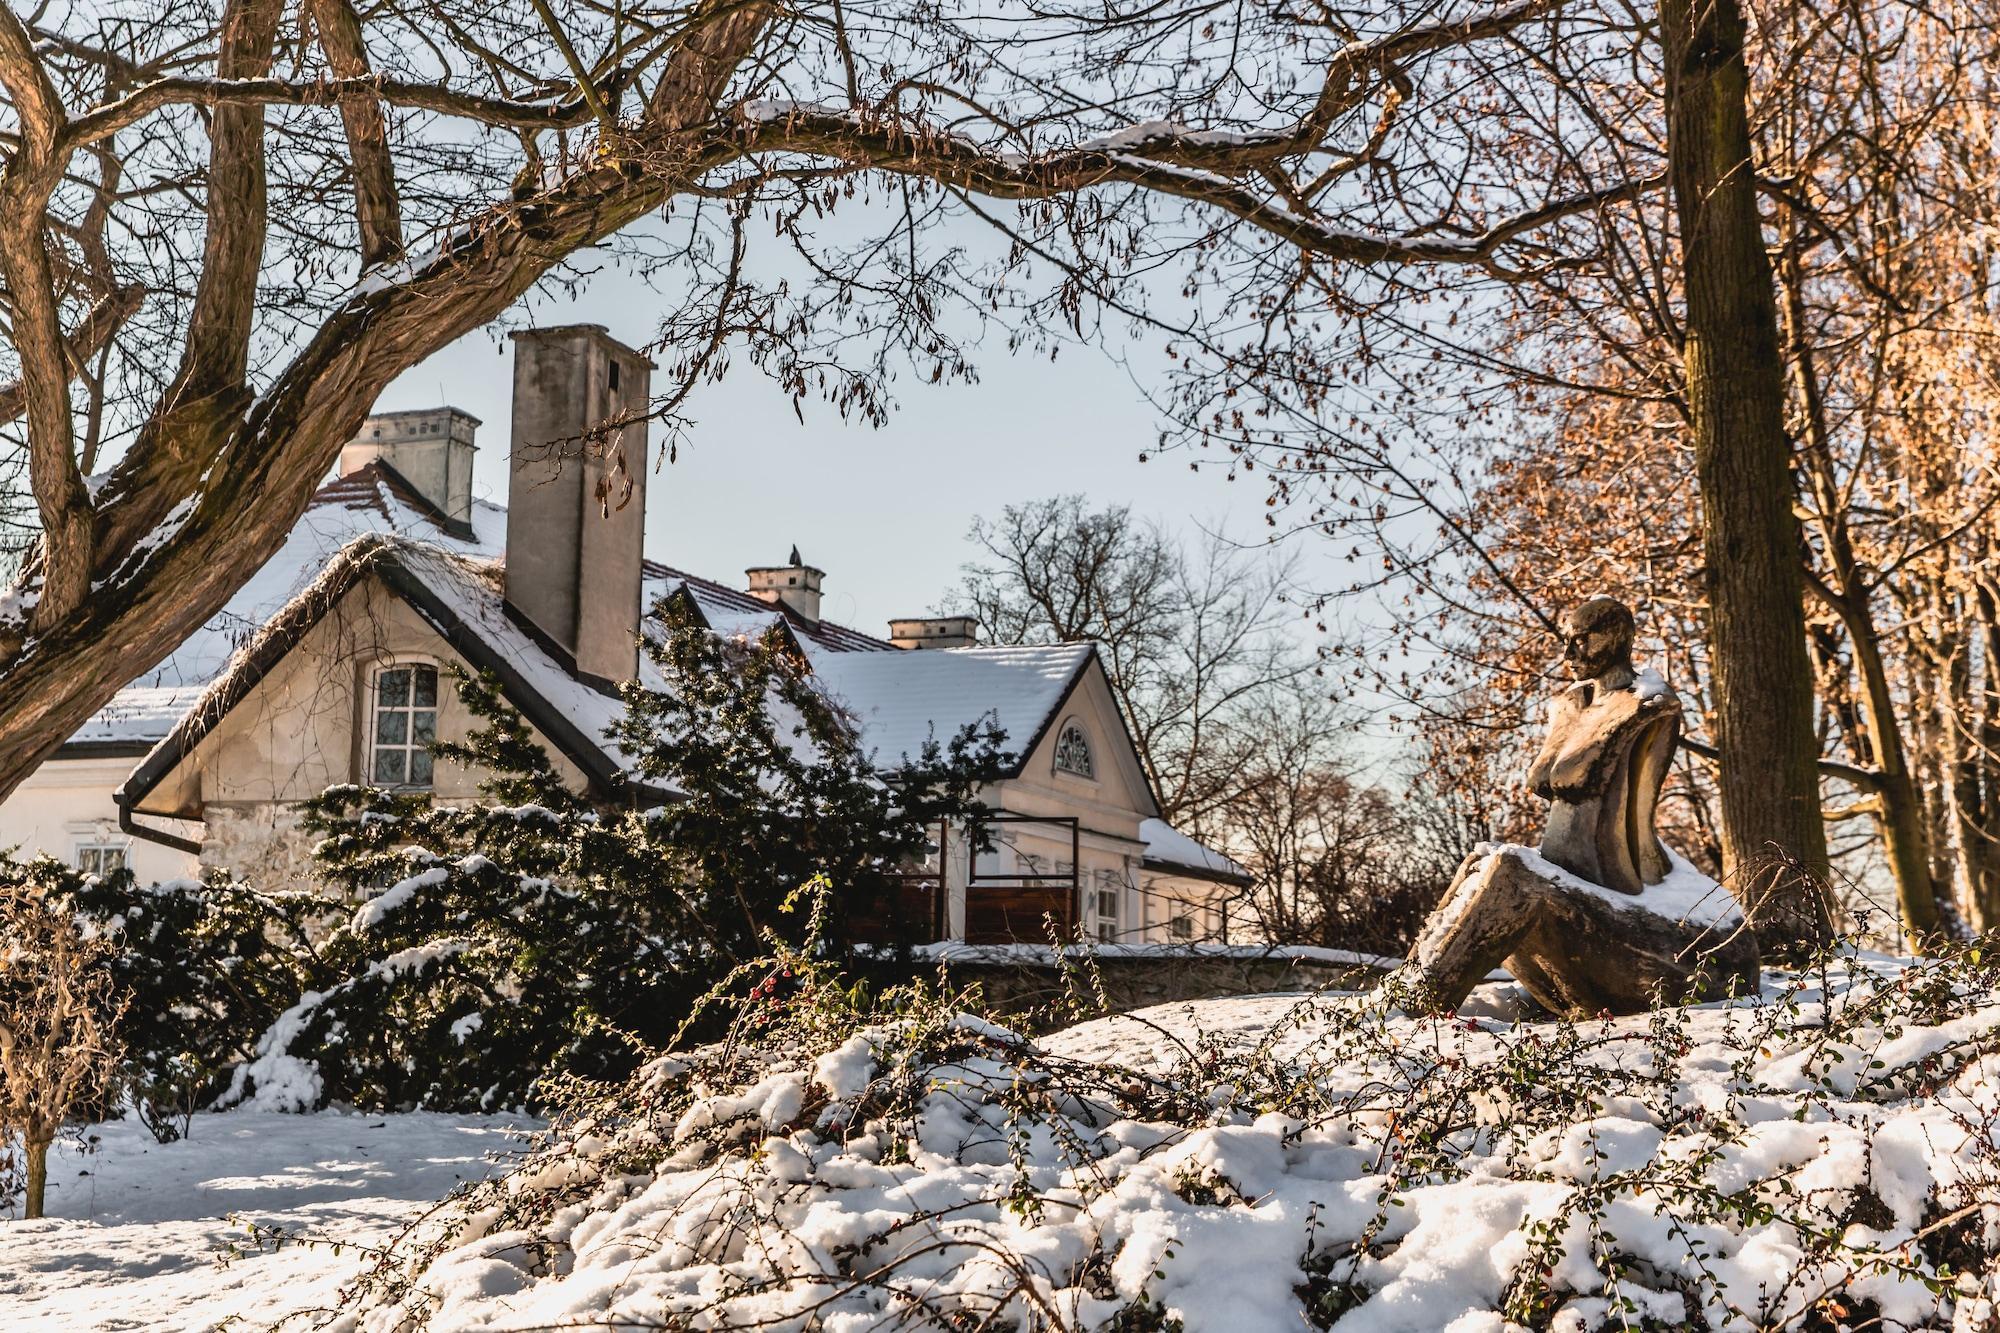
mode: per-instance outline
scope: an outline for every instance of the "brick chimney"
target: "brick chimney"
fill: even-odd
[[[504,591],[508,607],[572,660],[578,675],[606,683],[636,677],[643,553],[650,360],[608,336],[599,325],[573,325],[513,333],[514,367]]]
[[[966,648],[977,646],[977,618],[970,616],[941,616],[924,618],[892,619],[889,623],[891,643],[897,648],[911,650]]]
[[[783,605],[809,623],[817,624],[821,617],[821,591],[825,571],[804,563],[795,544],[787,566],[757,567],[746,570],[747,589],[751,595],[773,605]]]
[[[474,440],[478,419],[452,406],[369,415],[356,436],[341,448],[337,474],[346,477],[375,461],[389,466],[450,520],[463,524],[470,523]]]

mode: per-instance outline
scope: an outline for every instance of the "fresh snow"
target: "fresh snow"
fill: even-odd
[[[232,1317],[253,1328],[303,1308],[326,1305],[366,1261],[355,1245],[379,1244],[460,1182],[490,1174],[496,1158],[521,1146],[509,1129],[533,1124],[490,1117],[413,1114],[362,1116],[329,1112],[306,1116],[230,1112],[197,1115],[186,1140],[160,1146],[134,1121],[91,1127],[92,1151],[84,1152],[66,1140],[51,1155],[48,1219],[0,1221],[0,1328],[51,1333],[139,1330],[155,1333],[207,1330]],[[330,1243],[272,1248],[252,1240],[247,1222]],[[244,1254],[223,1263],[233,1245]]]
[[[1941,1296],[1912,1275],[1934,1271],[1912,1239],[1970,1201],[1974,1233],[2000,1219],[1994,1186],[2000,1103],[1999,1009],[1992,994],[1966,994],[1929,1024],[1872,1007],[1902,991],[1905,963],[1860,957],[1830,972],[1833,1000],[1862,981],[1861,1021],[1826,1043],[1816,982],[1723,1004],[1574,1026],[1408,1017],[1359,995],[1261,996],[1175,1003],[1087,1022],[1031,1043],[981,1018],[956,1020],[961,1045],[935,1065],[911,1072],[892,1029],[867,1029],[733,1086],[699,1087],[660,1122],[573,1124],[508,1182],[502,1198],[561,1200],[532,1231],[496,1229],[491,1197],[475,1200],[454,1240],[416,1277],[429,1333],[659,1325],[676,1310],[707,1310],[702,1326],[850,1332],[912,1326],[912,1303],[1040,1319],[1035,1325],[1096,1330],[1133,1305],[1152,1303],[1191,1333],[1301,1331],[1307,1255],[1342,1256],[1332,1276],[1353,1286],[1332,1321],[1335,1333],[1498,1333],[1519,1328],[1500,1314],[1526,1265],[1544,1262],[1561,1293],[1544,1326],[1561,1333],[1616,1326],[1613,1293],[1666,1326],[1685,1326],[1682,1286],[1701,1292],[1701,1320],[1715,1329],[1794,1327],[1820,1289],[1876,1307],[1885,1327],[1989,1328],[1993,1292],[1973,1281]],[[365,1261],[354,1249],[256,1245],[240,1219],[353,1245],[378,1243],[508,1144],[504,1120],[433,1115],[281,1116],[235,1112],[196,1117],[191,1141],[159,1147],[131,1123],[98,1127],[94,1154],[63,1148],[54,1164],[51,1221],[0,1223],[0,1310],[10,1327],[62,1330],[207,1328],[230,1315],[266,1322],[327,1306]],[[1523,1128],[1504,1104],[1463,1105],[1450,1169],[1393,1186],[1385,1174],[1404,1150],[1397,1089],[1411,1079],[1488,1069],[1555,1052],[1584,1096],[1574,1111]],[[1665,1207],[1655,1180],[1698,1179],[1722,1195],[1754,1194],[1840,1238],[1842,1249],[1818,1258],[1797,1228]],[[1247,1058],[1350,1109],[1301,1120],[1246,1100],[1226,1082]],[[1174,1120],[1119,1118],[1097,1090],[1162,1077],[1198,1093],[1207,1068],[1224,1080]],[[915,1071],[919,1102],[894,1150],[866,1107]],[[355,1310],[339,1327],[357,1333],[400,1327],[400,1309]],[[1609,1245],[1627,1265],[1613,1292],[1593,1255]],[[526,1268],[551,1240],[565,1257],[553,1271]],[[1528,1086],[1514,1094],[1546,1107],[1565,1090]],[[1535,1231],[1546,1223],[1562,1248],[1538,1257]],[[219,1268],[213,1257],[233,1240],[250,1252]],[[1646,1078],[1668,1058],[1679,1076],[1662,1087]],[[888,1275],[851,1289],[855,1273]]]
[[[858,724],[863,744],[883,767],[919,755],[928,740],[946,744],[962,729],[991,719],[1007,734],[1002,750],[1018,757],[1038,737],[1094,651],[1089,643],[1038,647],[1002,647],[886,652],[831,652],[808,648],[813,674],[830,697],[843,706]]]
[[[1816,982],[1731,1003],[1570,1026],[1409,1017],[1362,996],[1268,996],[1176,1003],[1091,1021],[1032,1044],[981,1021],[959,1026],[968,1041],[911,1070],[890,1029],[872,1029],[789,1065],[780,1053],[745,1085],[693,1085],[693,1099],[613,1129],[595,1119],[576,1125],[507,1187],[535,1221],[516,1231],[484,1200],[460,1240],[419,1271],[406,1303],[361,1312],[357,1333],[389,1333],[410,1309],[430,1310],[429,1333],[583,1327],[761,1328],[851,1333],[924,1324],[1099,1330],[1152,1303],[1191,1333],[1291,1333],[1305,1328],[1302,1290],[1331,1277],[1334,1333],[1502,1333],[1523,1271],[1542,1270],[1553,1294],[1540,1327],[1593,1333],[1620,1299],[1670,1326],[1726,1329],[1798,1328],[1822,1292],[1875,1305],[1884,1327],[1990,1328],[1986,1277],[1932,1291],[1937,1265],[1916,1239],[1956,1215],[1993,1225],[2000,1108],[1999,1011],[1991,994],[1967,995],[1929,1026],[1881,1006],[1905,991],[1901,964],[1858,959],[1832,971],[1835,1001],[1861,981],[1856,1020],[1828,1039]],[[1168,1079],[1191,1099],[1174,1118],[1133,1119],[1112,1111],[1111,1089],[1142,1097],[1150,1079]],[[915,1074],[915,1109],[888,1127],[871,1107]],[[1403,1115],[1449,1117],[1441,1141],[1405,1135]],[[1728,1200],[1770,1200],[1772,1217],[1739,1216]],[[552,1246],[565,1257],[554,1271],[524,1266]],[[1319,1105],[1305,1120],[1276,1106]]]
[[[1146,848],[1145,859],[1149,863],[1188,868],[1216,874],[1249,878],[1249,872],[1237,862],[1175,829],[1163,819],[1149,818],[1141,822],[1140,837]]]
[[[1513,855],[1535,874],[1629,911],[1644,911],[1684,925],[1716,929],[1741,921],[1744,913],[1732,894],[1669,847],[1665,847],[1670,869],[1661,882],[1648,885],[1638,894],[1629,894],[1590,882],[1544,858],[1537,849],[1517,844],[1482,843],[1473,852],[1483,858],[1475,872],[1468,876],[1455,895],[1435,913],[1426,931],[1434,931],[1452,916],[1452,903],[1474,896],[1502,854]]]

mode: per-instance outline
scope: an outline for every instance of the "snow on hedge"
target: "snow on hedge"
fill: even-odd
[[[548,1144],[512,1176],[468,1194],[449,1240],[405,1244],[382,1263],[335,1326],[348,1331],[602,1327],[1298,1330],[1488,1333],[1513,1328],[1991,1328],[2000,1215],[2000,1060],[1993,966],[1972,954],[1939,963],[1860,962],[1771,985],[1755,999],[1618,1020],[1528,1023],[1405,1016],[1388,996],[1265,997],[1188,1003],[1093,1021],[1035,1042],[959,1012],[962,998],[904,994],[864,1016],[795,962],[761,982],[728,1044],[655,1064],[625,1089],[579,1098]]]

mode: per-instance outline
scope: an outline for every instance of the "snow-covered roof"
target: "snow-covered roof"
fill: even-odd
[[[1144,862],[1148,867],[1192,871],[1201,877],[1247,883],[1253,877],[1241,864],[1176,830],[1163,819],[1150,818],[1141,822],[1140,837],[1146,847]]]
[[[889,767],[905,757],[915,758],[931,738],[945,744],[965,727],[991,719],[1007,734],[1002,750],[1020,760],[1026,757],[1094,654],[1090,644],[1068,644],[1044,647],[999,647],[916,651],[892,650],[877,653],[807,651],[815,677],[829,695],[848,712],[879,767]]]
[[[720,634],[756,638],[775,623],[784,622],[797,639],[832,652],[878,652],[894,650],[891,643],[835,622],[809,620],[782,605],[774,605],[744,591],[648,560],[645,565],[643,604],[650,607],[661,598],[684,590],[694,601],[704,623]]]
[[[445,554],[495,562],[504,558],[506,507],[475,499],[468,522],[452,521],[390,467],[376,460],[321,487],[279,551],[234,595],[222,611],[189,636],[154,669],[131,683],[74,735],[70,743],[83,749],[118,745],[140,751],[165,737],[193,701],[222,674],[234,655],[326,570],[339,552],[358,538],[373,535],[405,537]],[[684,585],[707,614],[760,618],[755,632],[780,619],[806,639],[833,651],[890,650],[887,642],[830,622],[813,624],[725,586],[648,561],[646,569],[645,604]]]
[[[186,709],[225,669],[233,656],[301,592],[318,579],[341,549],[360,537],[375,534],[400,535],[424,541],[445,552],[494,560],[504,555],[505,507],[474,501],[470,524],[449,520],[388,466],[376,461],[320,488],[281,548],[233,596],[223,610],[190,635],[156,667],[124,688],[71,738],[71,744],[147,746],[167,736]]]
[[[69,738],[68,744],[77,747],[121,747],[151,743],[167,733],[203,692],[203,686],[134,686],[125,688]]]

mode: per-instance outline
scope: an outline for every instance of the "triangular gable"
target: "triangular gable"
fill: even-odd
[[[585,775],[593,791],[608,796],[624,786],[619,764],[608,743],[591,737],[585,727],[614,717],[623,705],[567,675],[500,611],[498,596],[489,588],[466,586],[479,578],[462,559],[391,537],[364,537],[343,548],[312,583],[273,618],[137,766],[115,796],[122,808],[133,811],[182,763],[348,593],[371,576],[408,604],[474,669],[491,671],[499,681],[503,697]]]
[[[1054,750],[1064,721],[1081,717],[1097,747],[1092,756],[1099,770],[1096,780],[1102,783],[1113,774],[1127,789],[1131,806],[1145,819],[1159,816],[1159,802],[1094,644],[1074,678],[1049,710],[1032,741],[1019,754],[1011,776],[1053,779]]]

